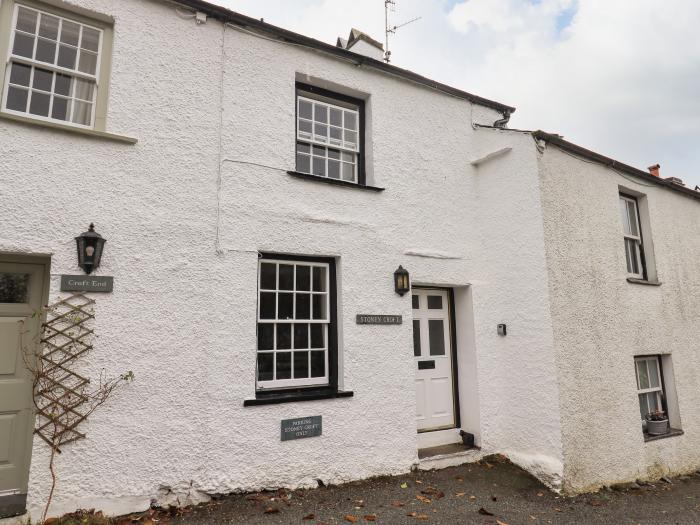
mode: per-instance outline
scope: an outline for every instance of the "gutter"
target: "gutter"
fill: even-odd
[[[473,103],[496,110],[506,115],[514,112],[516,108],[472,94],[428,78],[408,70],[391,65],[379,60],[373,59],[315,39],[281,28],[210,3],[203,0],[171,0],[176,3],[204,13],[211,17],[221,21],[271,35],[279,40],[318,50],[383,72],[388,73],[455,97],[465,99]]]
[[[532,132],[532,136],[536,139],[541,140],[558,147],[575,155],[579,156],[607,167],[627,174],[640,179],[646,182],[650,182],[667,188],[700,201],[700,192],[654,176],[649,173],[620,162],[582,147],[567,141],[558,136],[539,130]]]

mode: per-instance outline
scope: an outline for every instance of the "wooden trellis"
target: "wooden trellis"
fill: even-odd
[[[81,432],[77,428],[93,410],[90,394],[87,390],[90,380],[74,371],[77,360],[92,350],[92,340],[94,333],[90,323],[94,317],[94,300],[80,293],[76,293],[47,307],[46,320],[43,325],[40,351],[36,357],[36,372],[34,376],[34,399],[37,416],[37,425],[35,431],[49,446],[59,452],[59,446],[84,438],[85,434]]]

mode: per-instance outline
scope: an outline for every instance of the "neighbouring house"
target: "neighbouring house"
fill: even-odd
[[[0,515],[39,514],[50,488],[49,447],[33,434],[32,382],[22,354],[42,332],[36,310],[73,295],[69,288],[114,277],[111,292],[84,292],[94,303],[94,348],[79,372],[90,377],[133,370],[136,379],[80,425],[87,437],[64,447],[56,460],[59,482],[51,514],[95,507],[116,515],[161,504],[198,502],[213,494],[281,487],[307,487],[474,461],[488,453],[502,453],[555,489],[576,493],[613,483],[693,471],[700,467],[700,271],[700,195],[677,180],[635,169],[546,133],[506,129],[512,108],[383,63],[381,45],[356,29],[333,46],[197,0],[1,0],[0,13],[0,79]],[[87,280],[64,276],[83,275],[74,240],[91,224],[106,240],[99,265]],[[662,409],[669,419],[667,432],[653,436],[644,416]]]

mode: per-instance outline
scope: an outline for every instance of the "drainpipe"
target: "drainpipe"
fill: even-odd
[[[503,118],[497,120],[493,123],[493,127],[500,128],[506,128],[507,125],[509,121],[511,115],[509,111],[505,111],[503,114]]]

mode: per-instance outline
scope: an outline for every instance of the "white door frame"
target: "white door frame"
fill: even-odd
[[[447,327],[449,331],[448,346],[450,352],[449,359],[451,368],[453,417],[451,424],[432,429],[418,430],[418,448],[424,448],[460,442],[461,438],[460,433],[460,415],[458,381],[457,350],[454,291],[454,289],[446,287],[423,285],[414,285],[411,290],[422,291],[432,290],[443,293],[447,300]],[[414,355],[414,366],[417,373],[417,361]]]

